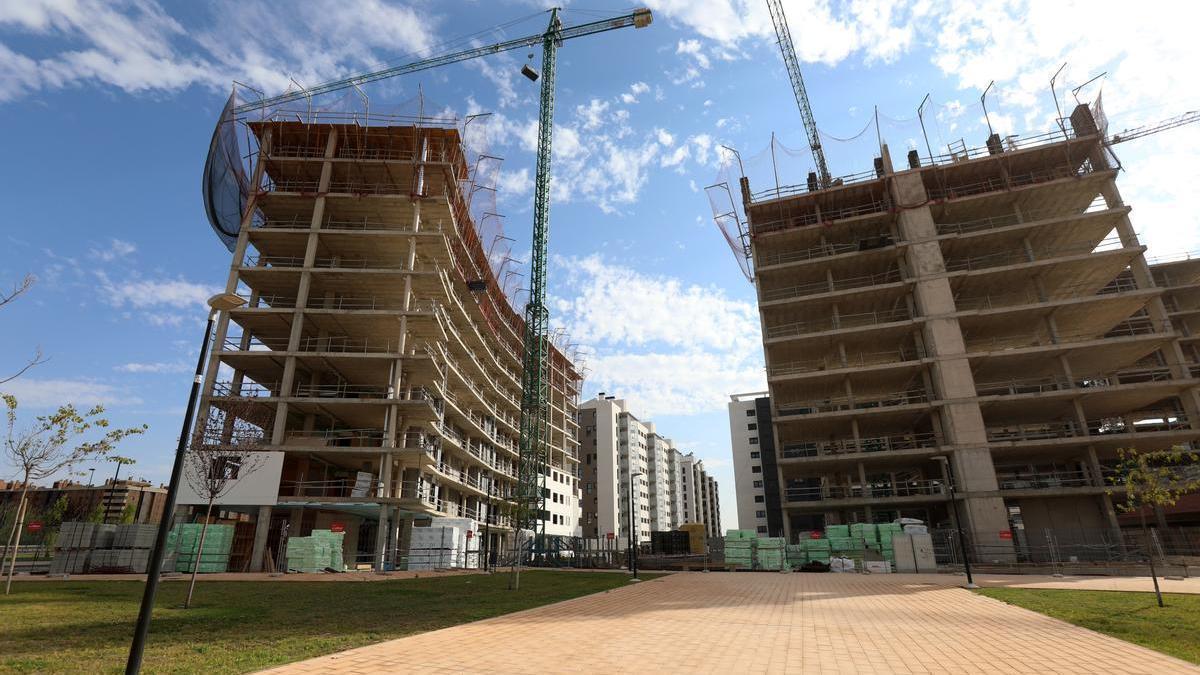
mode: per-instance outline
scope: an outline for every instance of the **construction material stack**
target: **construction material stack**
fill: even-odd
[[[780,571],[784,568],[785,560],[785,546],[786,542],[785,538],[769,537],[757,538],[757,549],[756,558],[759,569],[767,571]]]
[[[226,524],[209,524],[204,535],[203,550],[199,549],[203,523],[191,523],[178,526],[170,534],[168,540],[168,549],[177,550],[176,571],[190,573],[196,568],[201,573],[218,573],[227,571],[230,550],[233,542],[234,526]]]
[[[736,565],[741,569],[749,570],[754,569],[754,556],[757,540],[755,532],[748,530],[728,530],[724,542],[724,560],[727,565]]]
[[[330,530],[312,530],[311,537],[316,541],[323,544],[322,551],[328,551],[328,556],[323,566],[338,571],[344,571],[345,567],[344,558],[344,532],[334,532]]]
[[[829,564],[832,554],[830,540],[823,538],[810,538],[802,540],[801,544],[804,550],[804,559],[800,565],[815,561],[825,564]]]
[[[105,547],[110,545],[116,526],[110,525],[80,522],[65,522],[61,524],[49,570],[50,575],[79,574],[87,571],[92,550],[98,543]]]
[[[897,523],[883,523],[878,526],[878,534],[880,546],[880,552],[885,561],[888,561],[894,564],[895,560],[895,553],[893,543],[893,537],[903,532],[902,526]]]
[[[464,545],[465,534],[461,527],[449,526],[431,527],[416,527],[412,529],[408,563],[408,570],[428,570],[453,568],[458,566],[460,546]]]
[[[98,533],[90,564],[90,571],[116,573],[136,573],[141,574],[146,572],[150,551],[154,544],[157,528],[155,524],[127,524],[114,527],[112,531],[102,534]],[[111,548],[106,550],[100,544],[106,539]]]
[[[332,555],[331,540],[326,538],[308,536],[310,537],[291,537],[287,540],[286,561],[288,571],[303,573],[314,573],[323,572],[330,562]]]

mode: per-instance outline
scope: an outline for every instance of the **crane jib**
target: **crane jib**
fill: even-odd
[[[352,76],[301,90],[242,104],[233,109],[234,115],[257,111],[295,101],[401,75],[460,62],[483,56],[542,44],[547,32],[436,56],[395,67]],[[559,29],[556,32],[556,39],[560,41],[627,27],[641,28],[651,23],[652,15],[649,9],[638,9],[629,14]]]

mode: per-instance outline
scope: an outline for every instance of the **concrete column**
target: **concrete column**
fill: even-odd
[[[989,449],[985,423],[976,398],[975,384],[959,324],[955,314],[957,309],[947,275],[932,213],[928,206],[903,210],[899,215],[899,226],[907,241],[914,242],[907,248],[908,266],[914,276],[913,295],[920,313],[925,317],[924,338],[928,357],[935,359],[930,372],[935,391],[929,393],[941,399],[940,417],[946,443],[954,446],[952,457],[958,492],[963,498],[967,522],[978,543],[998,551],[1012,541],[999,539],[999,533],[1008,529],[1007,513],[1003,500],[998,494],[998,486]],[[894,201],[903,204],[927,204],[927,195],[918,171],[892,176],[891,187]],[[986,493],[976,497],[971,493]]]
[[[251,558],[249,572],[262,572],[266,550],[273,508],[267,504],[259,507],[255,528]]]

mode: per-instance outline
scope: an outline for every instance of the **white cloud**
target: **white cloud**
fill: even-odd
[[[184,373],[193,370],[185,363],[177,361],[175,362],[151,362],[145,363],[133,362],[127,363],[114,367],[114,370],[125,373],[138,374],[155,374]]]
[[[96,275],[100,283],[99,289],[105,301],[114,307],[140,309],[165,307],[176,308],[205,307],[206,300],[214,294],[220,292],[219,288],[191,282],[181,278],[152,280],[144,279],[131,279],[120,281],[113,281],[104,271],[97,271]]]
[[[639,81],[631,84],[629,91],[620,95],[621,102],[627,105],[633,104],[638,102],[638,96],[650,91],[650,87],[644,82]]]
[[[668,147],[674,144],[674,136],[662,128],[656,128],[655,133],[659,144]]]
[[[833,5],[826,0],[796,0],[786,3],[785,11],[797,56],[803,61],[835,65],[856,52],[864,52],[868,61],[892,61],[910,48],[914,40],[914,19],[919,19],[929,12],[928,3],[919,1],[859,0],[845,4]],[[775,41],[775,33],[768,10],[760,0],[648,0],[649,7],[667,20],[680,23],[720,46],[719,56],[726,60],[738,57],[741,44],[748,41]],[[700,41],[689,39],[678,43],[676,53],[694,56],[701,53]]]
[[[33,45],[26,54],[15,51],[12,43],[0,45],[0,101],[12,100],[33,93],[83,85],[105,85],[131,94],[174,92],[196,85],[224,92],[234,78],[270,92],[281,92],[290,86],[289,76],[309,85],[378,63],[377,51],[418,53],[426,51],[435,44],[437,19],[426,12],[377,0],[318,1],[294,4],[282,13],[272,3],[225,0],[201,6],[200,24],[186,29],[154,0],[77,1],[25,0],[0,4],[0,26]]]
[[[593,97],[587,106],[580,105],[576,107],[576,113],[583,121],[583,128],[588,130],[598,128],[604,121],[604,115],[609,106],[609,103]]]
[[[19,404],[32,408],[54,408],[69,403],[79,406],[106,405],[136,405],[143,401],[139,398],[126,394],[114,386],[88,379],[40,379],[25,377],[4,384],[4,391],[17,397]]]
[[[565,271],[565,292],[575,297],[557,299],[556,319],[593,354],[586,360],[591,370],[590,381],[604,389],[637,402],[650,415],[691,414],[722,410],[730,392],[762,388],[764,380],[758,313],[754,304],[730,299],[721,288],[685,284],[673,277],[646,275],[632,269],[612,264],[595,255],[584,258],[556,258],[556,264]]]
[[[137,246],[133,243],[113,238],[105,248],[93,248],[89,251],[91,256],[105,262],[111,262],[115,260],[132,254],[136,252]]]

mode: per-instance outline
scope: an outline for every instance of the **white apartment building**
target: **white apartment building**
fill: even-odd
[[[776,489],[778,482],[775,470],[768,392],[757,392],[731,395],[728,407],[731,448],[734,472],[737,514],[740,528],[754,530],[761,536],[782,536],[782,515]]]
[[[611,532],[620,547],[627,545],[629,534],[630,466],[634,475],[633,496],[638,541],[648,542],[653,531],[672,530],[685,523],[708,523],[710,537],[719,533],[719,504],[716,497],[716,484],[703,470],[702,462],[689,453],[683,454],[669,438],[657,432],[653,423],[641,420],[631,413],[625,400],[602,394],[582,404],[579,409],[582,504],[580,521],[583,537],[604,539]]]

